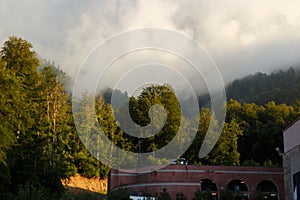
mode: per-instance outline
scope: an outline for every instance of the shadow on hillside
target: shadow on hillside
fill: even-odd
[[[65,200],[104,200],[106,196],[106,195],[95,192],[88,190],[80,188],[68,186],[65,186],[66,192],[65,198],[62,199]]]

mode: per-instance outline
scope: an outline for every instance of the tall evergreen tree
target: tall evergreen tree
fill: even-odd
[[[1,52],[1,58],[5,62],[5,66],[1,65],[1,75],[5,74],[3,81],[9,81],[9,84],[1,83],[1,89],[9,91],[2,100],[1,107],[7,109],[5,117],[6,129],[5,133],[8,137],[12,134],[16,138],[13,146],[8,150],[8,164],[11,177],[11,190],[16,192],[19,186],[29,182],[34,185],[41,184],[53,192],[58,193],[63,190],[60,179],[68,176],[74,172],[74,168],[71,163],[73,162],[70,149],[69,142],[70,135],[74,134],[72,130],[70,114],[70,108],[67,102],[67,96],[62,85],[60,83],[53,67],[47,67],[42,69],[42,73],[38,73],[39,62],[35,53],[32,49],[32,45],[28,42],[20,38],[15,37],[11,37],[5,42]],[[10,77],[8,80],[5,77]]]
[[[76,170],[74,162],[74,157],[72,154],[72,149],[74,145],[74,137],[75,131],[72,124],[72,120],[69,103],[68,102],[68,97],[62,84],[64,76],[64,74],[60,73],[58,69],[53,66],[48,66],[41,69],[41,75],[43,79],[40,92],[40,108],[41,116],[37,125],[39,129],[39,139],[37,142],[42,154],[40,160],[41,164],[40,173],[47,177],[49,186],[53,190],[59,191],[61,189],[60,179],[69,177],[71,175],[75,174]]]
[[[11,74],[10,70],[6,68],[6,64],[0,56],[0,194],[1,194],[7,191],[10,184],[10,172],[7,160],[7,153],[12,147],[16,140],[16,136],[14,132],[13,124],[16,123],[14,116],[14,107],[13,103],[15,98],[14,91],[16,89],[17,85],[15,77],[10,75]]]
[[[11,101],[14,109],[12,112],[11,121],[12,129],[16,136],[17,140],[10,154],[10,158],[9,163],[12,176],[12,188],[17,188],[17,186],[29,180],[35,181],[39,180],[36,175],[37,169],[37,160],[38,150],[36,140],[38,136],[38,129],[35,125],[40,117],[38,102],[39,90],[42,80],[37,70],[39,63],[37,58],[35,52],[31,50],[32,45],[23,39],[15,37],[10,37],[5,43],[0,53],[2,58],[6,63],[6,68],[14,79],[17,80],[15,86],[14,95],[12,98],[8,98],[7,101]]]

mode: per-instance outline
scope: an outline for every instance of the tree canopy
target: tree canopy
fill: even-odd
[[[198,158],[198,154],[209,125],[219,124],[210,109],[203,107],[206,97],[198,97],[201,102],[199,117],[195,111],[190,109],[187,113],[183,113],[178,100],[171,86],[167,85],[154,85],[144,88],[139,96],[128,97],[126,92],[107,90],[94,96],[83,94],[81,101],[83,105],[88,101],[94,101],[97,119],[105,134],[110,141],[110,151],[104,153],[111,154],[115,145],[127,151],[138,152],[153,152],[151,159],[155,159],[155,151],[167,145],[179,131],[185,131],[189,128],[179,130],[179,126],[189,127],[191,117],[199,118],[197,133],[191,145],[183,155],[191,164],[222,165],[256,165],[279,166],[282,162],[281,157],[275,152],[276,147],[283,148],[283,141],[282,130],[300,116],[300,102],[299,98],[300,80],[298,71],[291,69],[267,75],[260,73],[232,82],[227,88],[228,96],[232,98],[227,101],[227,115],[221,135],[213,150],[204,158]],[[94,176],[107,177],[110,168],[99,161],[89,152],[83,144],[75,127],[71,107],[72,96],[66,92],[65,81],[68,77],[54,64],[41,65],[31,44],[22,38],[10,37],[4,44],[0,52],[0,199],[6,193],[17,193],[21,189],[33,186],[48,191],[50,196],[60,195],[64,190],[60,181],[77,173],[90,177]],[[165,124],[159,129],[157,134],[146,137],[142,135],[135,137],[122,129],[120,124],[127,116],[122,114],[127,105],[130,116],[138,129],[147,126],[154,120],[154,125],[159,125],[158,121],[165,119]],[[97,134],[88,135],[95,132],[93,124],[89,123],[87,119],[94,116],[89,106],[83,106],[79,112],[84,137],[89,143],[97,139]],[[113,109],[111,101],[112,94],[116,95],[117,107]],[[187,96],[183,106],[188,106],[191,98]],[[165,199],[169,198],[165,191],[159,195]],[[152,109],[156,104],[164,110]],[[184,199],[183,195],[179,194],[178,198]],[[181,138],[182,142],[190,138]],[[119,118],[114,117],[118,114]]]

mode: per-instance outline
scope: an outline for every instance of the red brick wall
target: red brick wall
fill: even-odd
[[[259,183],[264,180],[268,180],[274,183],[277,187],[280,199],[284,199],[283,170],[279,168],[251,167],[216,166],[207,166],[185,165],[171,165],[159,170],[140,174],[134,173],[121,172],[116,170],[111,170],[110,182],[110,186],[109,190],[115,189],[119,187],[128,188],[126,189],[138,192],[142,191],[146,191],[152,194],[159,193],[165,188],[171,195],[172,199],[175,199],[176,193],[182,191],[190,200],[194,196],[194,192],[200,187],[200,180],[205,179],[210,179],[216,183],[219,192],[227,186],[229,182],[235,179],[240,179],[246,183],[250,196],[256,192],[256,188]]]

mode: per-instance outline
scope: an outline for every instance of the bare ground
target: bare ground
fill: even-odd
[[[62,182],[66,189],[71,193],[83,193],[87,191],[99,193],[104,194],[108,193],[107,192],[107,179],[101,179],[96,177],[92,178],[87,178],[80,175],[76,175],[67,180],[62,180]]]

